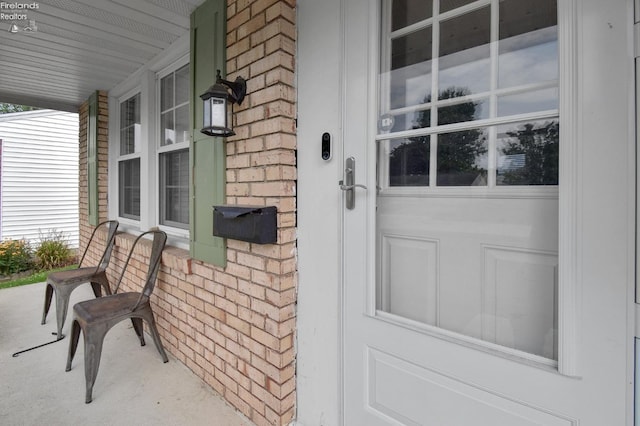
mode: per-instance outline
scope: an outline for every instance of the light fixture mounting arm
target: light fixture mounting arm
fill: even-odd
[[[216,84],[221,84],[227,86],[231,91],[230,97],[236,104],[240,105],[246,94],[247,88],[245,79],[240,76],[237,77],[235,81],[232,82],[221,78],[221,72],[218,68],[216,79]]]

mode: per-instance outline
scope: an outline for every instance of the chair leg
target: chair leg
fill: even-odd
[[[62,331],[67,315],[70,292],[65,287],[64,289],[59,287],[56,292],[56,306],[57,328],[57,339],[60,340],[64,337]]]
[[[141,345],[141,346],[145,346],[145,343],[143,329],[143,322],[141,318],[133,317],[132,316],[131,320],[134,329],[140,341]]]
[[[155,321],[152,313],[150,311],[146,318],[149,330],[151,334],[156,347],[159,352],[160,353],[164,363],[166,363],[169,361],[161,341],[160,336],[156,327]]]
[[[104,338],[108,329],[103,329],[103,327],[97,327],[86,330],[84,336],[84,344],[85,352],[84,356],[85,368],[86,393],[85,398],[85,403],[89,403],[92,402],[92,392],[98,372],[100,362],[103,343]]]
[[[66,371],[71,371],[71,365],[77,349],[77,345],[79,340],[80,330],[80,325],[75,319],[72,323],[71,333],[67,360]]]
[[[93,276],[93,282],[91,283],[94,289],[94,293],[97,297],[101,297],[102,294],[111,295],[112,293],[107,276],[105,271]]]
[[[99,277],[99,281],[102,287],[105,294],[107,295],[111,295],[112,293],[109,282],[106,276],[106,272],[103,276]]]
[[[52,299],[53,291],[53,286],[48,283],[47,282],[45,292],[45,296],[43,312],[41,324],[43,325],[45,324],[47,315],[49,311]]]
[[[97,282],[92,282],[90,283],[94,294],[96,298],[98,298],[102,296],[102,291],[101,284]]]

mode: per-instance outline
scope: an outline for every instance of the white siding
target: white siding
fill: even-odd
[[[0,115],[0,138],[2,144],[1,195],[1,217],[0,236],[4,239],[14,239],[25,238],[35,244],[40,240],[40,234],[47,234],[50,230],[63,231],[73,248],[78,246],[79,215],[78,198],[78,114],[48,110],[33,111]]]

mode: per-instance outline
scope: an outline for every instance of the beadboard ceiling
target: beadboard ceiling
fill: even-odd
[[[109,90],[156,56],[189,30],[191,12],[205,0],[42,0],[38,2],[6,0],[2,5],[0,24],[0,102],[11,103],[75,112],[94,90]],[[7,4],[19,5],[20,9],[8,9]],[[24,30],[33,24],[37,27],[34,31]],[[22,5],[32,5],[38,8],[27,9]],[[26,15],[26,19],[19,19],[21,15]]]

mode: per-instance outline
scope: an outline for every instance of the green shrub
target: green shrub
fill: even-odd
[[[0,274],[5,275],[9,275],[28,270],[33,266],[31,248],[28,242],[24,240],[6,240],[0,243]]]
[[[70,248],[67,240],[63,232],[59,231],[51,230],[45,237],[41,233],[39,245],[35,252],[36,263],[38,268],[42,270],[48,270],[68,265],[74,262],[74,252]]]

